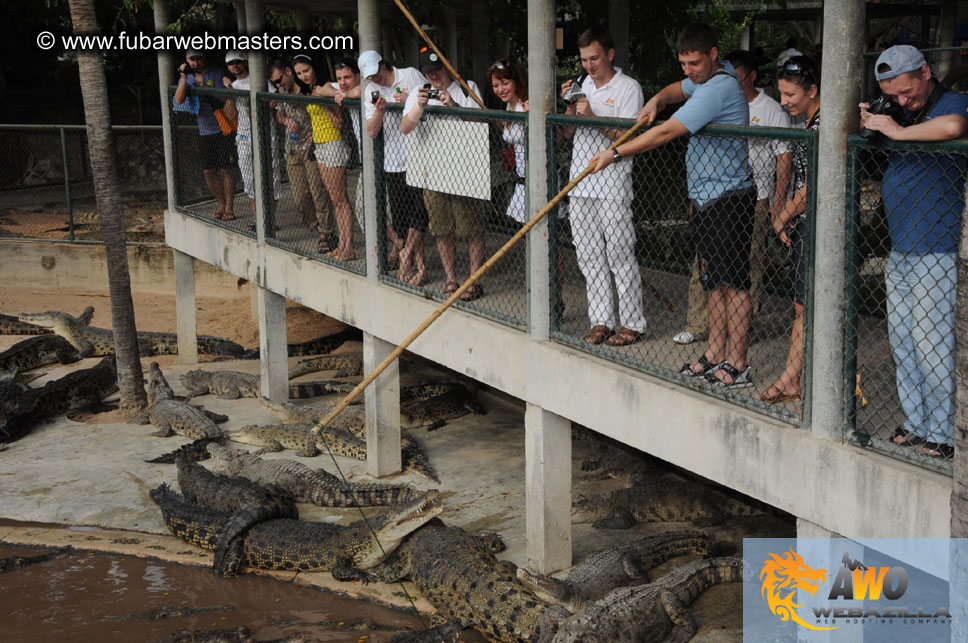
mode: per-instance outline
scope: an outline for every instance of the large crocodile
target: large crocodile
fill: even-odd
[[[469,412],[480,415],[486,415],[486,409],[472,398],[466,389],[462,387],[433,397],[421,400],[402,406],[400,414],[401,427],[409,429],[425,427],[430,431],[445,425],[447,420],[464,416]]]
[[[633,541],[620,546],[595,553],[571,569],[566,577],[561,580],[522,569],[517,570],[517,578],[546,603],[560,605],[574,615],[590,603],[599,599],[615,588],[632,584],[638,584],[648,580],[648,570],[674,557],[690,554],[706,555],[710,551],[712,540],[708,533],[693,531],[689,532],[669,532]]]
[[[291,368],[289,372],[290,379],[310,373],[322,371],[336,371],[334,376],[338,378],[362,375],[363,365],[363,352],[349,352],[348,353],[332,354],[300,361]]]
[[[237,399],[241,397],[259,397],[260,391],[261,375],[228,370],[212,371],[198,369],[185,372],[180,378],[180,382],[188,391],[187,399],[211,393],[222,399]],[[318,396],[333,392],[326,382],[304,382],[289,384],[289,398],[305,398]]]
[[[730,516],[764,515],[772,513],[769,508],[758,503],[741,501],[709,487],[695,482],[662,482],[619,489],[599,494],[586,495],[576,494],[573,500],[572,520],[576,523],[592,523],[595,528],[626,529],[639,522],[665,522],[702,521],[705,525],[719,522]]]
[[[43,335],[54,334],[51,329],[35,324],[22,321],[17,317],[3,314],[0,314],[0,334],[9,335]],[[93,316],[94,311],[94,307],[89,306],[76,318],[80,323],[89,324]]]
[[[440,513],[443,507],[437,490],[432,490],[413,501],[392,507],[380,514],[347,526],[326,523],[284,519],[269,520],[254,525],[243,537],[239,564],[264,569],[311,571],[330,571],[337,580],[361,580],[366,582],[375,578],[368,570],[381,564],[400,544],[406,536]],[[216,549],[219,534],[231,515],[189,503],[169,489],[166,484],[150,491],[150,496],[161,508],[165,521],[172,533],[189,543],[210,550]]]
[[[33,556],[11,556],[0,559],[0,573],[16,570],[59,557],[72,552],[74,550],[69,546],[65,546],[45,553]]]
[[[300,343],[286,345],[289,357],[302,356],[321,355],[328,354],[340,347],[347,341],[357,340],[362,341],[363,336],[361,329],[350,326],[337,333],[319,337]]]
[[[111,356],[115,352],[113,331],[88,325],[82,320],[56,310],[36,313],[20,313],[19,320],[50,329],[56,334],[64,338],[77,349],[79,358],[91,356]],[[257,357],[257,352],[223,338],[207,335],[197,335],[198,353],[208,355],[223,355],[243,359],[251,359]],[[164,355],[178,354],[177,334],[173,333],[138,331],[139,352],[141,356]]]
[[[557,632],[552,636],[555,625],[551,619],[546,619],[540,641],[558,643],[598,643],[602,641],[622,641],[648,643],[664,641],[677,642],[688,642],[697,632],[697,624],[687,607],[698,595],[715,584],[726,582],[743,582],[742,561],[734,558],[712,558],[689,563],[662,577],[653,583],[615,589],[580,613],[557,623]]]
[[[118,390],[117,373],[114,357],[107,357],[93,367],[74,371],[56,380],[50,381],[42,387],[25,391],[17,404],[0,422],[0,443],[11,442],[23,437],[35,425],[42,420],[71,411],[86,408],[96,411],[101,410],[103,398]]]
[[[218,439],[224,435],[216,425],[215,416],[220,419],[225,417],[207,412],[189,404],[177,401],[170,386],[164,377],[157,362],[152,362],[149,368],[149,382],[147,390],[149,406],[148,411],[142,422],[151,424],[158,428],[157,436],[168,437],[177,433],[196,440],[206,438]]]
[[[219,534],[214,563],[215,572],[221,576],[235,575],[237,571],[236,565],[240,562],[242,543],[240,539],[252,526],[269,519],[284,518],[299,519],[292,495],[276,487],[268,488],[241,477],[231,477],[214,474],[198,464],[180,458],[176,462],[178,473],[178,482],[183,495],[189,502],[220,511],[227,511],[233,513]]]
[[[0,371],[5,371],[11,368],[15,368],[19,371],[26,371],[49,364],[55,363],[68,364],[78,360],[77,351],[68,341],[57,335],[38,335],[22,340],[0,354]]]
[[[436,520],[412,534],[398,550],[396,556],[380,572],[380,579],[390,583],[409,575],[422,596],[436,607],[432,621],[433,626],[457,621],[462,627],[475,627],[496,640],[514,642],[536,640],[546,606],[516,578],[514,572],[495,559],[491,542]]]
[[[258,454],[235,450],[213,443],[208,449],[215,459],[218,470],[229,475],[241,476],[262,485],[271,485],[282,489],[291,494],[296,501],[334,507],[384,506],[411,500],[418,493],[413,487],[404,484],[352,483],[342,480],[322,469],[312,469],[299,461],[284,459],[261,459]]]

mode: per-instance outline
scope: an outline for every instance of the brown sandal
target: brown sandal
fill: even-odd
[[[627,346],[638,342],[642,336],[641,332],[632,330],[626,327],[623,327],[604,342],[610,346]]]
[[[595,325],[587,335],[582,339],[586,342],[593,345],[598,345],[604,342],[612,335],[612,331],[607,326],[601,325]]]

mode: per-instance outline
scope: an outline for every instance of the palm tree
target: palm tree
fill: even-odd
[[[125,242],[120,184],[117,173],[115,150],[104,70],[100,51],[77,51],[79,74],[83,98],[89,153],[97,206],[104,239],[112,313],[112,318],[122,412],[131,417],[147,408],[147,402],[139,353]],[[99,32],[92,0],[69,0],[74,33],[80,35],[94,35]]]

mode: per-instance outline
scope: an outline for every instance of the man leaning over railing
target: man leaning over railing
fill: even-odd
[[[964,203],[966,158],[914,152],[891,152],[882,183],[882,194],[893,246],[885,274],[890,342],[897,367],[898,395],[907,420],[895,430],[891,440],[902,446],[915,447],[936,458],[953,457],[953,425],[955,409],[955,318],[958,244]],[[897,141],[942,141],[962,137],[968,125],[968,98],[947,88],[934,78],[922,54],[912,46],[898,45],[883,51],[875,65],[875,76],[884,95],[905,109],[900,122],[888,115],[872,113],[868,103],[860,103],[862,126]]]

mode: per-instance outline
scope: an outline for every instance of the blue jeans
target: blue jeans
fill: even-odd
[[[891,252],[886,272],[889,336],[897,371],[897,390],[906,419],[904,429],[932,442],[953,445],[953,428],[955,408],[955,317],[957,270],[957,253],[915,253]]]

